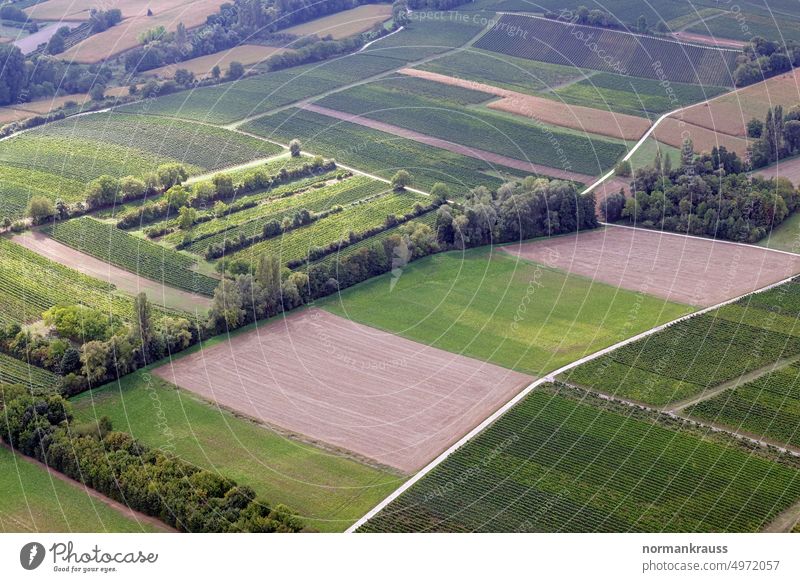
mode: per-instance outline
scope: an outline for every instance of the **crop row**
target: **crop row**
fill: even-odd
[[[274,221],[279,223],[286,217],[291,217],[295,212],[304,209],[312,213],[319,213],[340,205],[345,206],[388,190],[388,185],[364,176],[358,176],[327,186],[322,182],[317,182],[318,187],[309,187],[301,193],[279,199],[230,215],[227,221],[223,218],[209,223],[206,232],[211,232],[217,222],[213,235],[199,240],[186,248],[191,252],[202,254],[209,245],[223,243],[227,240],[235,239],[240,236],[251,237],[261,232],[266,223]],[[198,229],[192,235],[198,236]]]
[[[400,169],[406,169],[414,175],[414,186],[428,190],[438,181],[448,185],[455,197],[477,186],[497,187],[503,182],[493,173],[501,173],[505,176],[516,177],[520,175],[520,171],[482,161],[348,122],[340,122],[329,117],[305,110],[290,109],[248,123],[244,129],[256,134],[284,140],[300,137],[309,150],[344,163],[389,179]]]
[[[54,374],[44,369],[33,366],[4,354],[0,353],[0,384],[19,384],[25,386],[31,390],[38,393],[46,393],[51,392],[60,384],[60,378]]]
[[[732,73],[736,65],[737,51],[698,46],[606,29],[555,22],[551,20],[517,15],[503,15],[499,25],[488,32],[474,45],[479,48],[523,58],[557,64],[624,74],[641,77],[702,85],[733,86]],[[525,33],[523,42],[521,35],[508,35],[507,30],[519,30]]]
[[[683,429],[670,429],[651,418],[640,419],[597,403],[595,407],[580,401],[581,396],[541,386],[481,434],[456,451],[363,527],[363,531],[620,532],[750,532],[757,531],[800,496],[800,474],[797,470],[748,453],[743,449],[707,440]]]
[[[410,192],[388,194],[377,199],[355,204],[338,213],[323,218],[309,225],[261,242],[228,256],[229,260],[243,260],[252,264],[263,254],[280,257],[282,264],[306,258],[310,251],[349,237],[351,232],[358,233],[384,224],[387,216],[410,213],[416,203],[424,205],[431,201],[428,197]]]
[[[689,408],[685,412],[694,417],[727,425],[736,430],[743,430],[756,435],[770,438],[780,443],[800,447],[800,368],[795,364],[776,370],[747,383],[723,392],[712,398],[701,402]]]
[[[612,166],[625,151],[624,143],[563,131],[558,128],[528,122],[521,117],[513,119],[498,113],[463,107],[450,103],[396,90],[379,83],[359,86],[328,96],[319,102],[323,106],[391,124],[437,138],[521,160],[562,169],[567,159],[573,171],[591,175],[598,174]],[[551,147],[555,140],[559,148]]]
[[[0,164],[0,218],[7,217],[14,219],[21,218],[24,214],[26,207],[31,196],[43,196],[54,201],[59,198],[69,203],[81,200],[83,193],[83,184],[79,182],[29,168]]]
[[[789,314],[800,312],[800,283],[790,282],[767,292],[750,296],[710,313],[688,319],[641,340],[631,343],[604,356],[571,370],[564,378],[569,381],[601,391],[658,405],[687,398],[704,390],[789,357],[800,355],[800,331],[796,327],[796,319]]]
[[[131,235],[117,228],[113,224],[100,222],[88,216],[55,224],[48,232],[57,240],[75,249],[146,278],[189,291],[211,296],[218,283],[217,279],[195,272],[196,261],[191,257],[174,250]]]
[[[41,256],[8,240],[0,238],[0,323],[4,325],[10,323],[30,323],[40,319],[43,312],[56,305],[70,305],[79,303],[100,311],[130,320],[132,313],[131,299],[116,292],[114,286],[90,277]]]
[[[44,135],[85,141],[103,147],[109,145],[121,147],[132,153],[142,152],[146,155],[154,156],[163,162],[174,161],[209,171],[215,170],[278,154],[282,151],[281,147],[241,133],[207,125],[171,119],[111,112],[64,120],[50,125],[42,130]],[[149,170],[156,169],[154,164]]]

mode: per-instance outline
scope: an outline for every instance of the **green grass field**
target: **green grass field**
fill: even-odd
[[[158,531],[148,524],[137,522],[103,503],[90,497],[83,489],[50,476],[46,471],[21,455],[16,455],[4,447],[0,448],[0,532],[5,533],[61,532],[130,533]]]
[[[669,156],[673,168],[678,168],[681,164],[681,155],[679,149],[659,142],[651,136],[642,145],[629,160],[633,169],[638,169],[646,167],[653,167],[657,152],[661,151],[662,160]]]
[[[759,246],[796,253],[800,252],[800,212],[795,212],[770,232],[769,236],[756,243]]]
[[[571,370],[563,376],[565,380],[596,390],[655,405],[663,405],[697,395],[710,388],[771,365],[783,359],[800,355],[800,331],[792,314],[800,310],[800,283],[791,282],[766,292],[752,295],[706,314],[686,320]]]
[[[545,385],[538,388],[485,431],[455,452],[363,527],[367,532],[464,532],[753,532],[761,529],[800,497],[800,470],[771,461],[729,441],[721,442],[710,435],[670,426],[661,418],[641,415],[580,393]]]
[[[321,303],[325,308],[341,316],[430,345],[535,375],[541,375],[616,342],[688,312],[689,307],[626,291],[517,259],[503,252],[476,248],[465,253],[450,252],[423,259],[406,266],[391,288],[392,275],[372,279]]]
[[[73,399],[75,415],[80,422],[108,415],[116,429],[129,432],[150,446],[170,451],[188,461],[253,487],[260,496],[272,503],[284,503],[299,513],[308,525],[322,531],[343,531],[402,483],[402,478],[288,438],[218,408],[141,370],[115,383]]]

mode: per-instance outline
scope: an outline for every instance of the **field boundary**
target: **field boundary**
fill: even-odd
[[[751,295],[762,293],[791,281],[793,276],[754,291],[699,310],[655,327],[586,356],[553,371],[541,378],[536,380],[526,387],[499,409],[473,429],[402,485],[378,505],[345,531],[352,534],[440,464],[453,453],[485,430],[503,415],[521,401],[536,388],[542,384],[554,382],[556,376],[627,345],[659,332],[672,325],[707,313]]]

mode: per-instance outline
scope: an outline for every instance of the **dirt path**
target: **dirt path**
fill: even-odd
[[[677,40],[684,42],[697,43],[710,45],[722,48],[742,49],[747,44],[744,42],[731,39],[719,38],[713,36],[683,31],[673,33],[672,36]]]
[[[786,533],[791,532],[794,527],[800,520],[800,501],[799,501],[788,508],[781,513],[770,523],[761,531],[767,533]]]
[[[114,266],[89,255],[82,253],[47,236],[40,232],[33,231],[11,237],[12,241],[46,258],[103,281],[113,284],[120,290],[133,295],[144,292],[153,303],[171,309],[203,314],[210,308],[212,299],[167,286]]]
[[[4,442],[0,442],[0,445],[20,457],[23,461],[31,463],[38,466],[48,472],[50,476],[75,487],[82,490],[87,495],[101,502],[129,518],[137,522],[145,523],[165,532],[176,533],[176,530],[160,520],[135,510],[101,493],[31,457],[26,456],[16,452]]]
[[[700,394],[683,400],[671,403],[665,408],[665,412],[678,413],[684,409],[709,399],[729,389],[735,388],[750,382],[770,373],[771,372],[797,361],[800,357],[793,357],[779,360],[770,364],[708,389],[704,391]]]
[[[650,123],[647,119],[614,112],[567,104],[557,100],[538,97],[473,81],[422,70],[404,68],[398,72],[404,75],[421,78],[443,84],[465,88],[502,98],[487,104],[488,108],[513,114],[547,124],[577,130],[582,132],[635,142],[650,128]]]
[[[301,107],[306,110],[344,121],[357,124],[438,148],[486,162],[490,164],[505,166],[526,172],[539,174],[559,179],[575,181],[587,184],[594,180],[593,176],[576,173],[516,159],[483,150],[473,148],[438,138],[433,137],[408,129],[342,112],[312,104],[306,104]]]

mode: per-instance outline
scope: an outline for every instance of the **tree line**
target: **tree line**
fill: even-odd
[[[257,498],[252,488],[239,485],[234,481],[184,461],[175,456],[148,447],[127,433],[114,431],[109,419],[105,416],[98,421],[81,424],[73,422],[70,404],[58,394],[34,395],[21,386],[0,384],[0,435],[13,449],[36,459],[95,490],[133,509],[157,518],[180,531],[195,532],[300,532],[304,527],[300,519],[285,505],[273,506]]]
[[[753,243],[759,241],[800,206],[800,193],[786,178],[766,179],[748,174],[746,164],[735,154],[720,146],[691,160],[684,160],[684,166],[676,170],[666,166],[659,156],[653,166],[638,170],[631,184],[633,195],[628,199],[621,193],[610,196],[604,204],[604,214],[609,223],[621,220],[643,227],[742,242]]]
[[[747,132],[749,137],[755,140],[749,147],[750,162],[755,169],[767,166],[781,159],[797,155],[800,151],[800,106],[794,106],[785,114],[782,106],[778,105],[769,109],[764,121],[753,118],[747,123]]]

